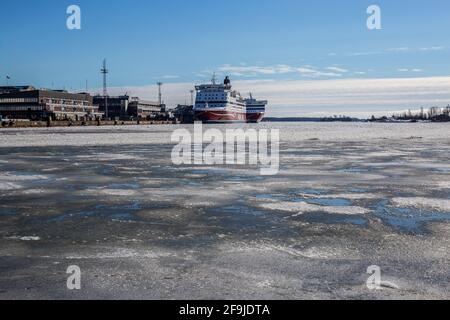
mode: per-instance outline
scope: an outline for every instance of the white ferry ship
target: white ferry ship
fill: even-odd
[[[261,121],[264,116],[267,101],[258,101],[252,98],[244,99],[239,92],[232,90],[231,81],[227,76],[222,84],[217,84],[215,76],[213,76],[212,83],[201,85],[195,87],[197,93],[194,108],[194,115],[196,120],[206,123],[257,122]]]

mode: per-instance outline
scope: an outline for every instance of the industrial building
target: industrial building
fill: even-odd
[[[163,116],[165,111],[165,106],[161,105],[157,102],[153,102],[145,100],[142,100],[134,96],[129,103],[128,110],[128,114],[131,118],[140,119],[148,119],[157,118]]]
[[[0,114],[2,118],[13,119],[44,120],[95,120],[103,117],[103,115],[99,110],[98,106],[94,105],[92,96],[87,93],[76,94],[61,90],[52,90],[36,89],[31,86],[21,86],[19,87],[0,87]]]
[[[123,119],[128,118],[128,112],[129,96],[126,95],[122,96],[104,96],[98,95],[93,97],[93,103],[99,106],[99,111],[102,112],[107,119]]]
[[[99,110],[104,113],[106,118],[123,120],[136,119],[144,120],[149,119],[158,119],[165,116],[165,106],[161,105],[157,102],[142,100],[136,97],[131,97],[127,95],[119,96],[106,96],[98,95],[93,97],[93,103],[99,106]]]

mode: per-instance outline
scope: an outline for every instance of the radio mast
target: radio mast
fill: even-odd
[[[103,94],[105,101],[105,117],[108,118],[108,102],[107,83],[107,75],[109,72],[106,65],[106,59],[104,59],[103,62],[103,69],[102,67],[101,72],[103,75]]]
[[[161,91],[163,83],[161,82],[157,82],[158,88],[158,100],[159,106],[162,106],[162,91]]]

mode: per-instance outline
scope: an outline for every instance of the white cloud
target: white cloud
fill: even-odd
[[[422,51],[438,51],[443,50],[446,48],[442,46],[435,46],[433,47],[424,47],[419,49]]]
[[[351,56],[362,56],[377,55],[381,54],[384,52],[376,51],[373,51],[369,52],[358,52],[348,54]]]
[[[314,74],[318,72],[318,71],[309,67],[301,67],[296,69],[299,73],[304,74]]]
[[[404,68],[400,68],[396,70],[399,72],[421,72],[424,70],[417,68],[412,69]]]
[[[346,69],[341,68],[337,67],[329,67],[325,69],[328,70],[333,71],[339,73],[345,73],[349,71]]]
[[[176,79],[180,78],[179,76],[175,75],[166,75],[162,77],[165,79]]]
[[[387,51],[394,52],[405,52],[411,50],[407,47],[399,47],[395,48],[391,48],[387,49]]]
[[[297,67],[292,66],[283,64],[272,66],[267,66],[263,67],[259,66],[241,66],[224,65],[219,68],[219,71],[230,74],[230,75],[239,77],[250,76],[264,76],[273,75],[288,74],[290,73],[295,74],[295,73],[299,74],[303,77],[317,78],[322,77],[339,77],[348,70],[342,68],[334,67],[329,67],[322,70],[308,65]]]
[[[238,66],[224,65],[219,68],[220,71],[228,73],[239,76],[246,75],[265,75],[284,74],[293,72],[294,70],[293,68],[287,65],[279,64],[281,65],[263,67],[257,66],[246,66],[242,65]]]

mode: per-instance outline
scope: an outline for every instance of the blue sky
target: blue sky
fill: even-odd
[[[84,88],[86,79],[91,91],[101,87],[100,65],[103,58],[107,58],[111,73],[108,80],[112,92],[129,91],[151,99],[154,95],[154,84],[158,79],[166,83],[166,99],[171,103],[183,102],[190,85],[208,80],[214,70],[220,75],[230,74],[236,85],[249,90],[254,85],[258,94],[271,100],[271,115],[308,115],[333,112],[351,114],[401,109],[409,106],[413,108],[428,104],[450,102],[450,95],[442,92],[450,72],[450,2],[446,0],[412,1],[317,0],[313,1],[287,0],[233,0],[223,1],[201,0],[94,0],[86,1],[41,0],[35,1],[8,2],[0,12],[0,81],[4,84],[6,75],[11,75],[10,83],[63,88],[76,91]],[[355,83],[381,86],[370,79],[386,79],[386,89],[370,103],[353,97],[359,93],[351,90]],[[366,26],[367,7],[372,4],[380,5],[382,15],[382,30],[369,31]],[[81,7],[81,30],[67,30],[66,25],[66,9],[71,3]],[[415,101],[406,92],[414,92],[407,79],[425,79],[426,85],[437,82],[436,86],[421,94]],[[406,96],[387,99],[385,93],[394,86],[400,86]],[[352,92],[352,97],[349,101],[326,90],[330,87]],[[317,90],[303,94],[301,86],[320,86]],[[415,86],[422,88],[421,81],[415,81]],[[284,87],[292,89],[289,93],[284,92]],[[371,90],[367,87],[360,94]]]

